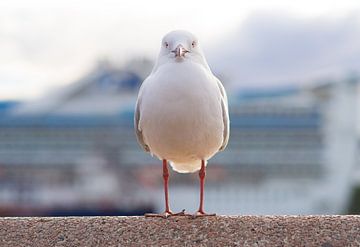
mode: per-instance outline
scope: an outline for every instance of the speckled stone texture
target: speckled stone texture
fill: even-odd
[[[228,216],[206,217],[194,219],[179,216],[167,219],[157,218],[131,217],[94,217],[22,218],[0,218],[0,246],[320,246],[324,247],[341,246],[360,246],[360,216]]]

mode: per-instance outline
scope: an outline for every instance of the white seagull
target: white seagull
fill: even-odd
[[[173,215],[185,215],[183,211],[176,214],[170,210],[168,199],[168,180],[169,176],[167,160],[175,171],[182,173],[191,173],[199,170],[200,186],[200,206],[194,217],[198,216],[215,215],[205,213],[203,207],[205,170],[207,160],[226,147],[229,137],[229,121],[227,95],[219,79],[214,76],[209,67],[200,46],[198,39],[188,31],[178,30],[166,34],[162,40],[159,56],[151,73],[144,81],[141,86],[136,104],[134,120],[135,130],[138,142],[144,150],[159,158],[163,163],[163,175],[165,195],[165,212],[161,214],[149,214],[145,216],[154,216],[167,217]]]

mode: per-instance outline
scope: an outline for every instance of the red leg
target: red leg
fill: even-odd
[[[167,165],[167,160],[165,159],[163,159],[163,181],[164,185],[165,201],[165,210],[163,213],[159,214],[145,214],[146,217],[161,217],[166,218],[170,216],[185,216],[185,210],[182,211],[178,213],[174,213],[170,210],[168,192],[168,187],[169,173]]]
[[[167,162],[164,158],[163,163],[163,180],[164,184],[165,200],[165,213],[172,214],[172,213],[169,206],[168,191],[168,187],[169,173],[167,165]]]
[[[205,179],[206,173],[205,162],[203,159],[201,162],[201,168],[199,172],[200,184],[200,203],[199,208],[194,217],[203,216],[214,216],[217,214],[209,214],[205,213],[203,208],[204,202],[204,189]]]
[[[199,172],[200,184],[200,203],[198,211],[200,213],[204,213],[203,207],[204,193],[204,186],[206,173],[204,161],[202,159],[201,164],[201,168]]]

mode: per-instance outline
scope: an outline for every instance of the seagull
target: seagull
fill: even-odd
[[[206,60],[198,40],[192,33],[182,30],[176,30],[165,35],[162,40],[161,47],[157,60],[151,73],[143,82],[140,88],[135,108],[134,121],[134,126],[137,139],[142,149],[162,160],[165,198],[165,211],[160,214],[146,214],[145,216],[167,217],[175,215],[185,215],[185,210],[179,213],[173,213],[169,207],[168,184],[169,177],[168,162],[174,171],[181,173],[191,173],[199,171],[200,187],[200,203],[198,211],[192,217],[205,216],[211,216],[216,214],[209,214],[204,212],[204,193],[205,173],[207,161],[218,152],[224,150],[229,140],[229,120],[227,96],[224,87],[218,78],[213,75]]]

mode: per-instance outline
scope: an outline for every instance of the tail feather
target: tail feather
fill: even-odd
[[[169,161],[171,162],[169,162],[174,171],[181,173],[192,173],[197,171],[200,170],[201,166],[201,160],[193,160],[195,161],[184,163],[180,163]],[[207,161],[205,161],[205,166],[207,165]]]

